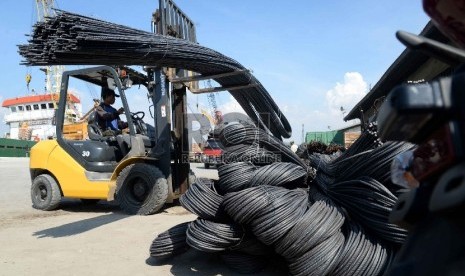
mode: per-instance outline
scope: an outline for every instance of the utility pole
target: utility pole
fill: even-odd
[[[302,124],[302,143],[306,142],[305,141],[304,125],[305,124]]]

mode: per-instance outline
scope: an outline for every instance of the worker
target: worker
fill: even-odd
[[[117,110],[112,106],[115,102],[115,97],[120,97],[115,92],[115,91],[106,87],[102,87],[101,96],[102,102],[96,109],[98,120],[98,124],[102,131],[104,136],[108,136],[120,134],[122,130],[128,127],[127,123],[121,120],[119,115],[124,113],[124,108],[121,107]]]

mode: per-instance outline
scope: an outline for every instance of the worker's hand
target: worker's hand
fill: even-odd
[[[124,108],[122,107],[118,109],[118,113],[121,114],[125,113],[124,112]]]

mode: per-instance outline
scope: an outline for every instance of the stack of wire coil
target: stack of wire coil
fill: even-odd
[[[213,218],[209,224],[201,217],[202,224],[193,221],[189,226],[188,235],[193,236],[188,243],[198,250],[210,252],[217,250],[227,265],[242,273],[253,273],[263,268],[263,260],[277,255],[285,259],[290,275],[382,275],[389,267],[398,249],[406,237],[406,231],[388,222],[388,216],[397,198],[396,191],[400,188],[389,182],[390,161],[396,154],[413,148],[412,144],[392,142],[380,143],[373,133],[364,133],[356,146],[362,152],[347,151],[338,157],[321,154],[312,155],[314,164],[318,164],[316,178],[312,181],[308,177],[309,168],[296,161],[297,157],[287,150],[277,151],[272,150],[286,148],[271,137],[266,137],[262,130],[248,126],[231,125],[224,128],[220,136],[227,148],[255,145],[280,156],[288,162],[273,162],[269,164],[255,164],[251,162],[230,162],[219,167],[219,181],[213,184],[213,189],[221,198],[221,204],[215,203],[216,208],[220,208],[223,218]],[[196,211],[200,218],[202,212]]]

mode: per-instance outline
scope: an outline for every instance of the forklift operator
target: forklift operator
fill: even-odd
[[[122,129],[127,128],[128,124],[120,119],[119,115],[124,113],[124,108],[120,107],[117,111],[114,107],[110,106],[115,103],[115,97],[120,97],[113,90],[102,86],[101,95],[102,102],[96,109],[98,120],[98,124],[104,135],[105,136],[120,134]]]

